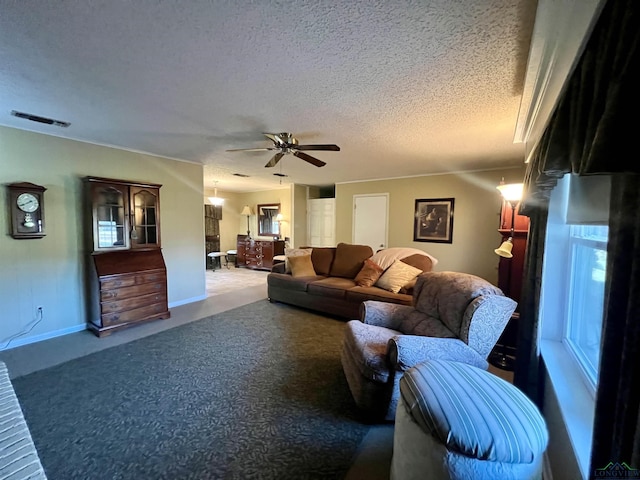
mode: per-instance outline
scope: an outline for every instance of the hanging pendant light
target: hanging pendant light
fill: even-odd
[[[217,206],[222,206],[224,202],[223,198],[218,197],[217,192],[217,181],[215,181],[214,184],[214,196],[212,197],[208,197],[209,200],[212,205]]]

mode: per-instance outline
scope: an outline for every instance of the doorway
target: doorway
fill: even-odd
[[[353,219],[353,226],[352,243],[362,245],[369,245],[375,253],[378,249],[387,248],[388,238],[388,193],[378,194],[354,195],[353,200],[353,206],[354,210]]]
[[[308,245],[312,247],[328,247],[335,246],[335,198],[319,198],[317,199],[310,199],[307,201],[308,215]]]

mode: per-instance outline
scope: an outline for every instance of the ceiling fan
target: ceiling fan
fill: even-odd
[[[257,148],[235,149],[226,150],[227,152],[250,151],[278,151],[264,167],[274,167],[284,155],[292,153],[295,156],[318,167],[326,166],[326,163],[304,152],[305,151],[340,151],[340,147],[336,145],[332,144],[300,145],[297,139],[290,133],[285,132],[276,134],[270,133],[262,133],[274,143],[273,147]]]

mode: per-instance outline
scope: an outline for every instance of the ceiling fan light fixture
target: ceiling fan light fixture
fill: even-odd
[[[235,149],[225,150],[228,152],[251,151],[278,151],[265,166],[269,168],[275,166],[284,155],[291,154],[317,167],[321,167],[327,164],[325,162],[303,152],[316,150],[323,151],[340,151],[340,147],[334,144],[300,145],[298,140],[294,137],[292,133],[284,132],[280,133],[262,133],[272,142],[274,146],[262,148],[253,148]]]

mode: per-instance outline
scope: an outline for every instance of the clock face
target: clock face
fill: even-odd
[[[17,198],[16,202],[19,209],[23,211],[28,213],[35,212],[39,207],[39,202],[38,198],[34,195],[30,193],[21,193]]]

